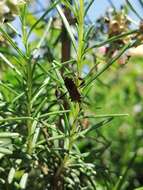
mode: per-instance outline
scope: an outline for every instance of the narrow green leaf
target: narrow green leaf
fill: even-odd
[[[139,0],[140,5],[143,7],[143,0]]]
[[[36,109],[34,113],[33,117],[36,117],[38,114],[38,112],[39,114],[42,108],[45,104],[47,100],[47,98],[46,96],[43,100],[42,102],[41,100],[41,102]]]
[[[40,119],[51,115],[59,115],[70,112],[70,110],[66,110],[62,111],[57,111],[46,113],[42,115],[39,116]]]
[[[65,139],[67,137],[64,135],[59,135],[57,136],[56,136],[48,138],[49,141],[52,141],[61,139]]]
[[[42,93],[45,89],[45,87],[49,84],[50,80],[50,79],[49,75],[44,81],[42,85],[39,89],[38,93],[36,93],[31,102],[32,102],[32,105]]]
[[[14,153],[12,151],[6,148],[4,148],[0,147],[0,153],[5,154],[9,154],[7,155]]]
[[[56,5],[56,7],[58,11],[58,12],[61,17],[66,29],[67,29],[67,31],[71,39],[71,41],[75,50],[76,50],[76,42],[75,38],[71,29],[71,27],[67,20],[67,19],[64,14],[60,6],[58,5]]]
[[[32,32],[42,20],[46,17],[48,13],[52,11],[54,8],[55,6],[56,8],[56,5],[61,1],[59,0],[55,1],[57,2],[52,3],[52,5],[50,5],[50,6],[45,12],[35,23],[31,28],[27,36],[27,40],[28,39]]]
[[[15,71],[18,75],[22,76],[22,75],[18,69],[5,57],[1,52],[0,55],[0,56],[9,67]]]
[[[5,184],[5,180],[1,178],[0,179],[0,184]]]
[[[11,87],[0,80],[0,86],[1,86],[5,88],[10,92],[17,96],[18,94],[18,92],[17,92],[12,88]]]
[[[10,23],[6,23],[9,28],[13,30],[13,32],[14,32],[19,36],[21,36],[18,30]]]
[[[35,148],[39,135],[40,131],[40,128],[36,128],[36,129],[33,136],[32,143],[32,148]]]
[[[10,118],[0,119],[0,123],[4,122],[15,121],[29,120],[33,120],[33,118],[31,117],[12,117],[14,118]]]
[[[113,117],[120,117],[129,116],[129,114],[102,114],[100,115],[94,115],[96,116],[92,115],[86,116],[83,118],[100,118]]]
[[[25,189],[27,184],[28,177],[28,173],[24,173],[24,174],[21,179],[19,184],[21,189]]]
[[[88,12],[94,1],[95,0],[91,0],[89,1],[84,13],[85,15],[86,16]]]
[[[143,20],[142,16],[138,13],[132,5],[129,0],[126,0],[126,2],[133,13],[141,20]]]
[[[12,104],[13,104],[23,96],[25,95],[25,92],[23,92],[20,94],[18,93],[16,97],[13,99]]]
[[[9,33],[6,33],[0,26],[0,31],[4,37],[10,44],[17,52],[22,58],[27,60],[27,56],[26,58],[25,56],[18,46],[16,44],[11,38],[8,34]]]
[[[1,139],[0,137],[0,147],[7,147],[11,146],[12,142],[12,139],[10,138],[6,138],[2,137]]]
[[[20,135],[18,133],[14,133],[6,132],[0,132],[0,138],[9,138],[7,137],[12,138],[16,138]]]
[[[125,45],[117,55],[113,58],[111,58],[113,59],[109,61],[97,74],[89,79],[89,81],[85,84],[84,88],[85,88],[92,84],[92,81],[93,83],[96,79],[97,78],[111,66],[114,62],[118,60],[125,51],[131,47],[132,47],[132,44],[128,44],[126,45]]]
[[[38,50],[39,50],[42,45],[43,45],[45,40],[47,36],[52,23],[52,18],[50,18],[47,25],[45,29],[45,32],[44,32],[42,37],[37,45],[35,50],[33,54],[33,57],[37,57]]]
[[[94,45],[93,46],[88,48],[88,49],[85,50],[86,53],[90,51],[95,48],[98,48],[105,45],[116,41],[129,35],[130,35],[140,32],[137,30],[133,30],[119,35],[114,36],[108,39],[107,40],[100,43],[98,43]]]
[[[88,128],[84,130],[80,133],[79,132],[79,136],[83,136],[93,130],[95,130],[107,124],[112,120],[113,120],[113,117],[110,117],[110,118],[103,120],[97,123],[96,123]]]
[[[15,172],[15,168],[12,167],[9,172],[8,177],[8,182],[10,185],[13,181],[14,177],[16,170]]]

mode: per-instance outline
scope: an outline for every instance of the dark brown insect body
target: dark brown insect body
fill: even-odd
[[[65,85],[68,91],[72,101],[79,102],[81,102],[81,96],[79,92],[77,87],[74,82],[71,78],[65,77],[64,79]]]

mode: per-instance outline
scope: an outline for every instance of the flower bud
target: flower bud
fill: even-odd
[[[27,2],[23,0],[1,0],[0,3],[0,23],[2,23],[14,20],[14,19],[19,12],[19,4]]]

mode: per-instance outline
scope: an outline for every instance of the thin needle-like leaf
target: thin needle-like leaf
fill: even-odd
[[[143,7],[143,0],[138,0],[141,6]]]
[[[0,56],[10,68],[14,70],[18,75],[22,76],[22,75],[18,69],[5,57],[1,52],[0,55]]]
[[[74,36],[70,25],[67,20],[67,19],[64,14],[60,6],[58,5],[56,5],[56,7],[60,16],[61,16],[62,20],[64,24],[71,39],[71,41],[75,50],[76,50],[76,41]]]
[[[24,173],[24,174],[21,179],[19,184],[21,189],[25,189],[27,184],[28,178],[28,173]]]
[[[56,111],[43,114],[39,116],[39,119],[52,115],[59,115],[70,112],[70,110],[65,110],[63,111]]]
[[[36,101],[38,97],[42,94],[43,90],[45,90],[45,87],[49,84],[50,80],[50,77],[47,77],[44,81],[42,85],[39,89],[38,93],[36,93],[36,94],[33,98],[31,102],[32,102],[32,104]]]
[[[37,46],[33,54],[33,57],[37,57],[38,52],[43,43],[44,43],[45,39],[46,38],[52,23],[52,18],[50,18],[48,24],[42,37],[37,45]]]
[[[17,30],[11,23],[7,23],[7,26],[11,28],[18,36],[22,36],[21,35]]]
[[[6,33],[0,26],[0,31],[5,39],[10,43],[10,44],[17,52],[24,60],[26,59],[27,61],[27,58],[21,50],[11,38],[8,34],[9,33]]]
[[[10,170],[10,171],[8,175],[8,183],[11,184],[14,178],[14,176],[16,172],[15,168],[12,167]]]
[[[85,15],[86,16],[88,12],[94,1],[95,0],[91,0],[89,1],[84,13]]]
[[[4,87],[6,89],[10,92],[17,96],[18,94],[19,96],[18,92],[17,92],[12,88],[6,84],[1,81],[0,82],[0,86]]]
[[[0,138],[17,138],[19,135],[19,133],[7,132],[0,132]]]
[[[143,18],[135,9],[132,5],[129,0],[126,0],[126,2],[133,13],[141,20],[143,20]]]
[[[31,117],[10,117],[12,118],[8,118],[0,119],[0,123],[4,122],[17,121],[22,121],[25,120],[23,121],[28,120],[33,120],[33,118]]]
[[[125,51],[131,47],[132,47],[132,44],[129,44],[125,45],[122,49],[117,55],[118,56],[116,56],[105,65],[95,76],[91,77],[87,83],[85,84],[84,89],[89,86],[92,82],[96,80],[96,78],[97,78],[105,71],[117,60],[118,60]]]
[[[42,20],[46,17],[49,12],[50,12],[55,8],[53,7],[57,7],[55,6],[61,1],[59,0],[55,1],[57,2],[52,3],[52,4],[45,12],[34,24],[31,28],[27,36],[27,41],[32,32]]]
[[[100,118],[113,117],[120,117],[129,116],[129,114],[100,114],[102,115],[97,115],[93,116],[95,115],[84,116],[84,118]]]
[[[88,49],[85,50],[86,53],[90,51],[95,48],[98,48],[105,45],[116,41],[120,39],[125,37],[126,36],[131,35],[136,33],[140,33],[139,32],[138,30],[133,30],[119,35],[114,36],[108,39],[107,40],[100,43],[98,43],[94,45],[93,46],[88,48]]]
[[[0,153],[5,154],[9,154],[7,155],[14,153],[12,151],[7,148],[0,147]]]

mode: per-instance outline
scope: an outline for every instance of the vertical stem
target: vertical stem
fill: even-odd
[[[26,69],[27,77],[26,75],[27,81],[26,89],[27,93],[27,113],[26,113],[28,117],[31,117],[32,115],[32,102],[31,104],[32,96],[32,65],[31,61],[29,57],[30,57],[29,47],[27,39],[26,21],[27,10],[27,6],[25,5],[23,9],[22,18],[21,16],[22,28],[22,35],[23,43],[25,47],[26,57],[28,57],[28,59],[26,61]],[[32,122],[31,120],[27,120],[27,128],[28,132],[27,141],[27,151],[30,155],[32,152]]]
[[[58,190],[62,189],[62,182],[60,186],[57,185],[59,180],[61,180],[60,178],[64,168],[68,162],[70,154],[71,151],[77,135],[76,130],[78,123],[78,118],[80,110],[80,105],[77,101],[76,103],[71,103],[72,110],[71,117],[73,118],[73,122],[72,122],[70,134],[69,139],[68,148],[68,152],[65,156],[61,164],[56,173],[54,179],[55,184],[56,182],[56,186],[54,186],[54,190]],[[83,58],[82,53],[83,55],[83,51],[84,39],[83,41],[84,35],[84,0],[79,0],[79,18],[78,22],[79,26],[78,35],[78,44],[77,61],[77,71],[78,75],[77,82],[77,86],[79,83],[79,77],[81,76],[82,68],[82,64]]]
[[[78,33],[78,48],[77,61],[78,73],[78,77],[82,76],[81,75],[82,63],[82,58],[83,60],[82,55],[84,42],[83,37],[84,39],[84,0],[79,0],[79,7],[80,5],[79,10],[79,15],[78,22],[79,26]]]
[[[32,109],[31,98],[32,100],[32,74],[31,61],[28,61],[27,64],[27,107],[28,117],[31,117]],[[27,150],[30,155],[32,152],[32,122],[31,120],[27,120],[28,134],[28,145]]]
[[[61,164],[56,173],[54,177],[54,184],[55,182],[53,190],[62,190],[63,183],[62,185],[61,180],[61,175],[65,167],[68,162],[70,154],[71,151],[76,138],[75,136],[76,134],[77,121],[79,112],[79,104],[77,103],[76,102],[74,106],[73,104],[72,110],[73,122],[71,128],[69,139],[68,148],[67,147],[68,151],[66,152],[68,152],[65,156]],[[60,184],[58,187],[58,183],[60,179]]]
[[[61,60],[62,62],[66,62],[66,61],[70,60],[71,50],[71,41],[68,34],[67,30],[64,24],[65,23],[62,23],[61,39],[61,43],[62,47],[61,50]],[[68,159],[68,153],[64,158],[61,164],[55,174],[53,182],[53,190],[62,190],[63,188],[63,180],[61,178],[62,171]],[[64,8],[63,6],[65,16],[69,23],[70,23],[72,18],[71,14],[71,10],[64,6]],[[64,99],[63,104],[64,109],[68,109],[69,106],[67,100]],[[61,125],[61,121],[62,117],[60,116],[58,125],[59,129]],[[61,73],[62,77],[64,73],[64,67],[62,67]],[[72,0],[70,0],[70,3],[72,3]],[[69,147],[68,150],[70,149]],[[60,185],[59,183],[60,180]]]

